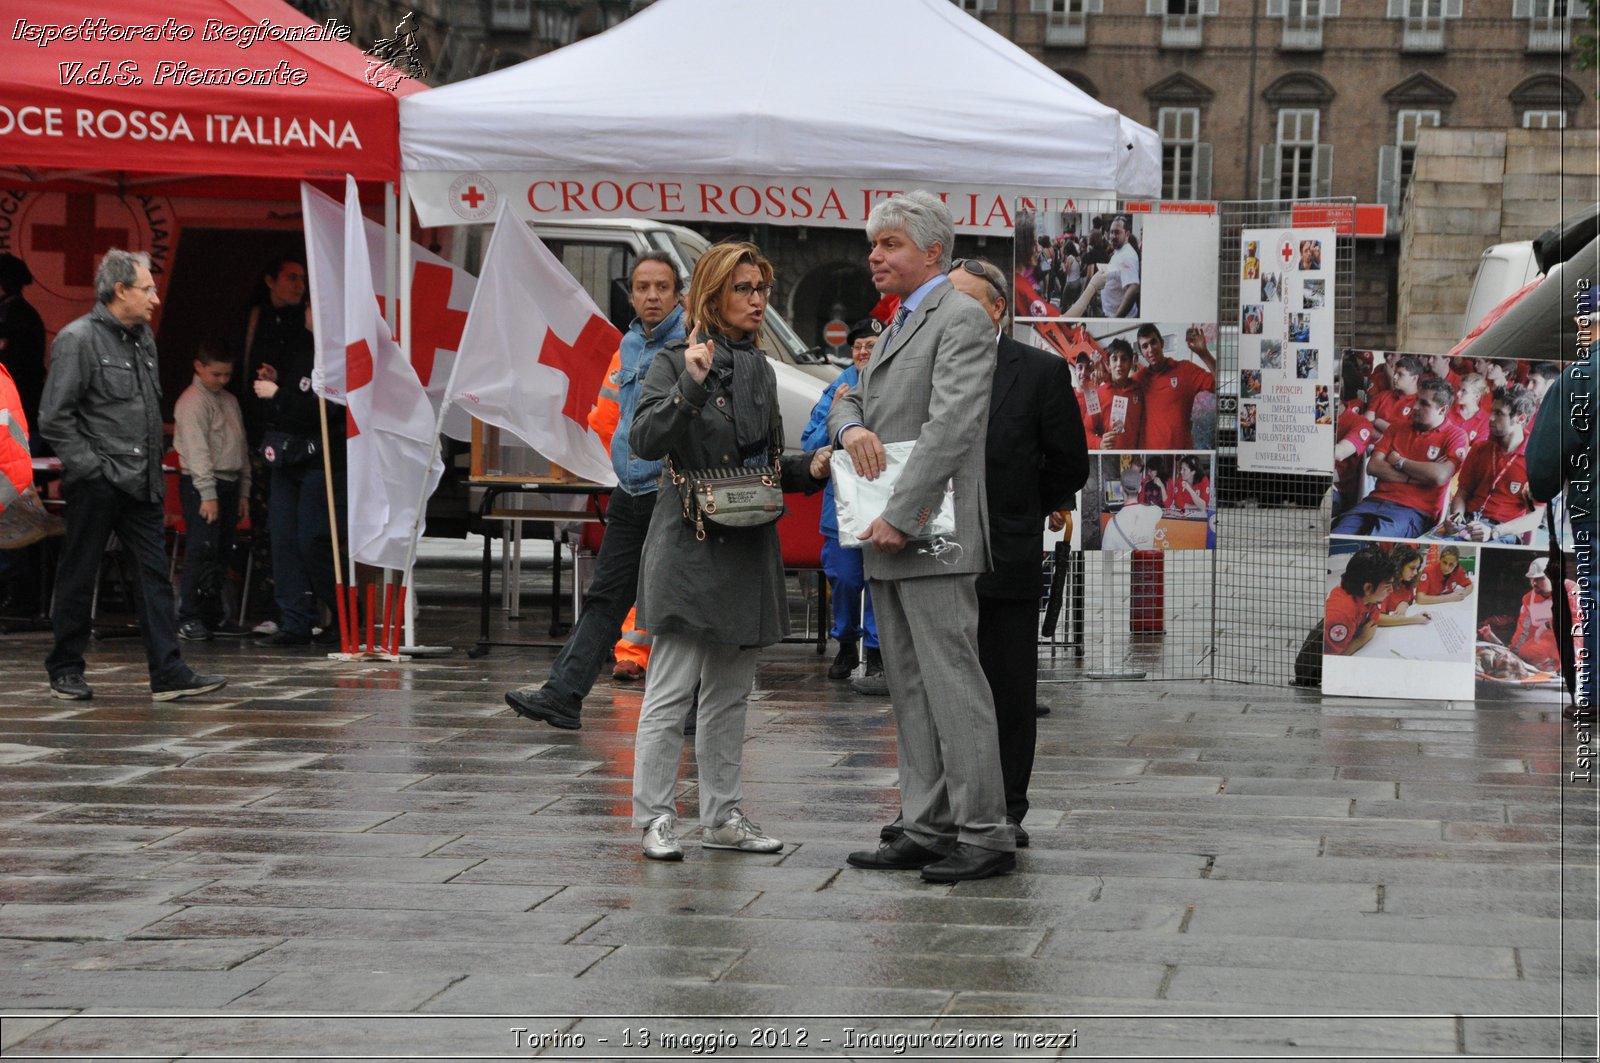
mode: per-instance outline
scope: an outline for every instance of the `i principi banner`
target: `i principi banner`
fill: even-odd
[[[1337,370],[1334,337],[1334,290],[1335,230],[1331,229],[1246,229],[1241,233],[1239,347],[1238,465],[1244,471],[1318,473],[1331,471],[1334,416],[1332,397]]]

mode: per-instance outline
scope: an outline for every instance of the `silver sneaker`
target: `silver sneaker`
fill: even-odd
[[[652,822],[644,832],[642,847],[644,856],[652,860],[679,861],[683,859],[683,849],[676,831],[676,819],[670,815],[662,815]]]
[[[765,853],[780,852],[783,847],[783,842],[764,833],[758,824],[744,816],[741,810],[735,809],[724,823],[714,828],[706,829],[702,831],[702,847],[710,849],[723,849],[747,852]]]

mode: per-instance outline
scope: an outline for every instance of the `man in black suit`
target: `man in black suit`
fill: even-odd
[[[981,259],[957,260],[949,275],[954,287],[978,301],[995,323],[998,341],[986,442],[986,478],[992,569],[977,580],[979,661],[993,695],[997,718],[1008,820],[1014,828],[1018,847],[1028,846],[1028,834],[1020,825],[1028,810],[1027,792],[1033,764],[1036,735],[1037,635],[1043,523],[1055,511],[1068,508],[1089,474],[1087,443],[1067,361],[1058,356],[1023,344],[998,331],[1009,304],[1004,274],[993,264]]]

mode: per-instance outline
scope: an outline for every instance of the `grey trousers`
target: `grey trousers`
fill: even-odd
[[[655,634],[636,736],[633,805],[633,826],[643,829],[661,815],[677,815],[674,794],[682,752],[684,723],[699,685],[698,725],[694,751],[699,771],[700,826],[710,828],[721,825],[741,802],[741,764],[748,696],[753,688],[758,651],[720,644],[685,635]]]
[[[870,581],[896,725],[903,823],[908,837],[927,848],[946,852],[959,841],[992,850],[1014,851],[1014,833],[1005,819],[1006,809],[996,718],[991,691],[981,669],[976,636],[978,610],[975,574]]]

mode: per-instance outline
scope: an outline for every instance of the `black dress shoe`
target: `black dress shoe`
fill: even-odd
[[[539,687],[515,689],[505,694],[505,701],[522,717],[545,722],[557,728],[574,730],[581,729],[581,716],[579,712],[569,711],[545,696]]]
[[[1030,837],[1027,831],[1022,826],[1017,818],[1011,816],[1007,816],[1006,821],[1013,828],[1015,840],[1015,845],[1019,848],[1028,848],[1030,844]]]
[[[959,843],[947,857],[922,867],[922,879],[931,882],[951,882],[980,879],[1010,872],[1016,867],[1015,853],[985,849],[969,843]]]
[[[924,847],[903,835],[895,840],[876,849],[852,852],[845,858],[850,866],[872,870],[905,870],[923,868],[940,861],[942,854]]]
[[[1050,714],[1052,708],[1044,703],[1038,702],[1035,709],[1036,716],[1041,718]]]
[[[880,841],[885,843],[892,842],[904,835],[903,818],[897,817],[895,821],[885,825],[880,830]]]

